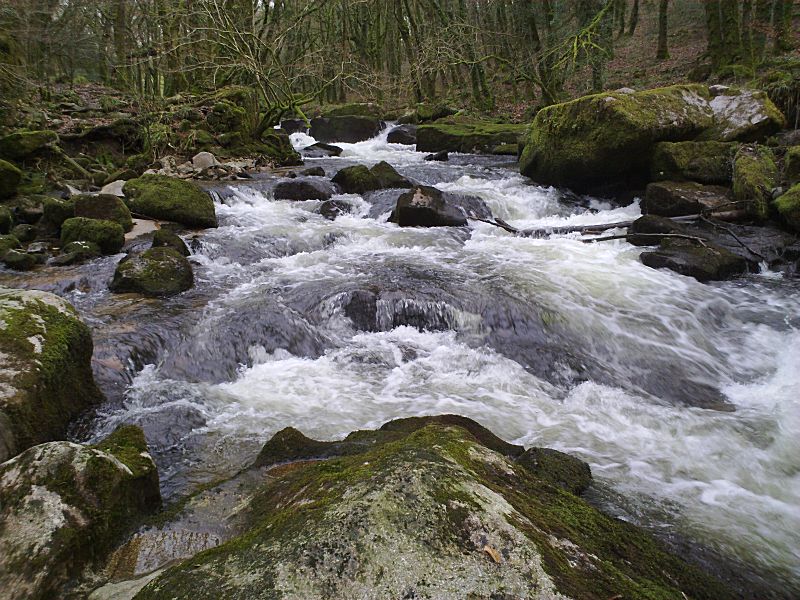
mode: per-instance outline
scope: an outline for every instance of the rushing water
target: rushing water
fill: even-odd
[[[48,284],[76,304],[96,331],[98,377],[113,400],[101,412],[88,435],[98,438],[123,421],[143,425],[159,462],[165,495],[173,496],[194,484],[229,474],[247,463],[273,433],[289,424],[316,438],[331,439],[399,417],[454,412],[477,420],[511,442],[564,449],[591,463],[599,500],[622,516],[647,525],[668,538],[674,534],[748,565],[790,596],[800,576],[800,282],[763,274],[712,285],[639,264],[639,249],[621,241],[585,244],[572,235],[540,239],[519,238],[481,222],[469,229],[405,229],[385,222],[393,195],[340,196],[353,210],[331,222],[314,212],[319,202],[274,201],[270,192],[273,178],[216,189],[220,228],[203,232],[193,244],[197,289],[169,301],[113,300],[105,288],[116,259],[71,272],[72,283]],[[345,145],[342,157],[305,161],[325,168],[329,176],[342,166],[386,160],[409,178],[450,191],[480,196],[496,215],[520,228],[613,222],[638,216],[638,204],[620,208],[535,185],[516,173],[510,158],[454,155],[449,163],[427,163],[412,147],[386,144],[385,135],[367,142]],[[293,140],[298,147],[313,141],[295,133]]]

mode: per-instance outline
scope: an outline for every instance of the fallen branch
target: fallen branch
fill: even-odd
[[[698,243],[704,247],[708,247],[706,241],[702,238],[683,234],[667,233],[642,233],[626,234],[608,236],[597,238],[582,239],[582,243],[588,243],[621,239],[626,239],[632,236],[649,238],[647,237],[659,238],[659,240],[663,238],[677,238],[690,240]]]
[[[734,231],[728,227],[719,224],[712,221],[706,217],[701,215],[700,219],[701,221],[710,225],[716,229],[724,231],[733,237],[736,242],[751,254],[759,258],[763,261],[767,262],[767,259],[761,254],[755,251],[742,241]]]
[[[57,154],[68,164],[83,177],[86,179],[91,180],[91,174],[84,168],[65,153],[63,149],[56,145],[54,145],[50,148]]]

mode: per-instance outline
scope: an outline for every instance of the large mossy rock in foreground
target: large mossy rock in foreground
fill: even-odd
[[[193,273],[191,265],[185,256],[176,249],[169,247],[154,247],[138,255],[128,256],[119,262],[110,285],[112,291],[118,293],[134,292],[154,297],[163,297],[175,295],[191,288],[194,283]]]
[[[520,172],[542,184],[567,186],[582,191],[590,191],[611,187],[631,187],[646,183],[655,144],[660,142],[699,141],[747,141],[760,140],[782,128],[786,122],[779,111],[764,94],[710,88],[700,85],[677,85],[638,92],[612,92],[596,94],[544,108],[536,115],[520,159]]]
[[[93,347],[90,331],[71,306],[59,297],[45,292],[0,289],[0,407],[0,463],[32,445],[62,437],[70,421],[86,409],[102,401],[102,395],[94,383],[91,366]]]
[[[63,441],[36,446],[0,466],[0,558],[0,594],[6,600],[46,600],[65,597],[65,587],[88,565],[103,558],[114,542],[144,515],[160,507],[158,472],[148,451],[142,430],[126,425],[95,446],[85,446]]]
[[[149,174],[126,182],[123,188],[127,203],[131,211],[156,219],[172,221],[191,227],[217,227],[217,221],[213,201],[209,195],[193,183],[158,174]]]
[[[519,140],[528,130],[528,125],[510,124],[501,124],[453,118],[455,119],[420,126],[417,128],[416,149],[420,152],[438,152],[442,151],[466,153],[478,152],[491,153],[499,146],[510,144],[516,144]]]
[[[135,596],[136,600],[236,598],[542,598],[667,598],[722,599],[734,597],[722,584],[664,550],[638,527],[602,514],[573,492],[585,487],[589,469],[578,460],[554,451],[526,456],[522,448],[504,443],[476,424],[462,428],[467,419],[442,417],[401,420],[374,432],[358,432],[333,445],[309,440],[294,430],[283,430],[262,451],[262,465],[342,454],[338,457],[274,467],[244,509],[249,527],[245,533],[161,573]]]

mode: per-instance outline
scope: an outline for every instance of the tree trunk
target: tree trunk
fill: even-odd
[[[634,0],[633,6],[631,11],[629,24],[628,29],[628,35],[633,36],[638,23],[639,15],[639,0]]]
[[[659,7],[659,12],[658,23],[659,27],[658,32],[658,44],[657,48],[656,59],[661,60],[669,59],[667,35],[668,31],[668,0],[660,0]]]

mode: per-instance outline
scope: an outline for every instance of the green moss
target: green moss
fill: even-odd
[[[417,123],[426,123],[435,121],[458,114],[458,110],[443,104],[431,104],[421,103],[416,106],[415,113]]]
[[[16,193],[22,178],[22,172],[14,165],[4,160],[0,159],[0,199],[11,197]]]
[[[21,248],[21,244],[19,240],[12,235],[0,235],[0,259],[4,256],[7,251],[14,249]]]
[[[796,184],[785,193],[778,197],[775,203],[775,207],[781,218],[793,231],[800,233],[800,184]]]
[[[53,259],[52,263],[58,266],[66,266],[81,263],[97,257],[101,255],[101,251],[98,245],[92,242],[82,241],[75,241],[67,244],[63,247],[61,255]]]
[[[8,234],[10,231],[14,224],[14,219],[13,214],[9,208],[4,206],[0,206],[0,234]]]
[[[42,216],[38,224],[46,233],[54,235],[60,235],[61,226],[66,220],[75,216],[75,205],[74,200],[61,200],[50,197],[44,197],[42,200]]]
[[[751,215],[761,220],[766,220],[769,216],[772,190],[777,182],[778,171],[772,151],[767,147],[755,145],[745,145],[740,148],[734,159],[733,178],[733,190],[736,201],[742,203]]]
[[[449,122],[441,121],[434,123],[420,126],[417,130],[417,150],[423,152],[435,152],[444,151],[468,153],[473,152],[480,152],[491,153],[496,147],[506,144],[515,144],[526,132],[529,126],[516,124],[502,124],[478,121],[463,121]]]
[[[111,221],[118,223],[126,233],[133,228],[132,218],[128,208],[121,199],[116,196],[105,194],[99,195],[80,195],[74,198],[74,212],[76,217],[83,217],[100,220]]]
[[[211,131],[221,134],[244,130],[246,122],[247,116],[246,110],[228,101],[219,101],[213,106],[206,119]]]
[[[58,136],[55,132],[46,130],[40,131],[23,131],[15,132],[0,139],[0,158],[15,161],[21,161],[43,151],[58,142]]]
[[[675,181],[693,181],[706,184],[727,184],[731,182],[734,156],[738,147],[737,143],[716,142],[662,142],[655,145],[651,167],[651,178],[656,181],[664,180]]]
[[[2,258],[2,261],[5,266],[13,270],[20,271],[28,271],[33,269],[38,263],[37,259],[34,255],[18,250],[12,250],[14,249],[6,251]]]
[[[190,253],[185,243],[178,235],[167,229],[162,228],[154,232],[152,246],[150,247],[167,247],[175,250],[184,256],[189,256]]]
[[[148,250],[139,255],[126,257],[119,262],[109,289],[117,293],[133,292],[156,297],[171,296],[190,289],[194,283],[191,265],[185,257],[173,248],[163,247],[156,247]]]
[[[784,160],[784,177],[785,181],[792,185],[800,182],[800,146],[792,146],[786,152]]]
[[[37,236],[37,229],[34,225],[26,224],[18,224],[11,230],[11,235],[17,238],[22,243],[28,243],[33,241]]]
[[[261,142],[264,148],[261,154],[275,166],[293,166],[302,164],[302,157],[294,150],[289,137],[284,131],[269,130],[262,135]]]
[[[349,103],[327,107],[322,112],[322,117],[357,116],[381,118],[383,114],[382,108],[378,105],[373,103]]]
[[[378,178],[364,165],[357,165],[346,167],[338,171],[331,181],[338,185],[342,193],[353,194],[361,194],[381,188],[381,184]]]
[[[217,227],[217,222],[213,202],[210,196],[193,183],[161,175],[146,175],[126,182],[123,188],[130,210],[153,218],[174,221],[192,227]]]
[[[411,182],[397,172],[390,164],[385,161],[381,161],[375,165],[370,169],[370,173],[377,179],[381,188],[408,188],[412,187]]]
[[[65,245],[75,241],[85,241],[97,244],[104,254],[114,254],[120,251],[124,243],[124,230],[120,224],[113,221],[92,219],[83,217],[73,217],[63,222],[61,230],[61,244]]]

